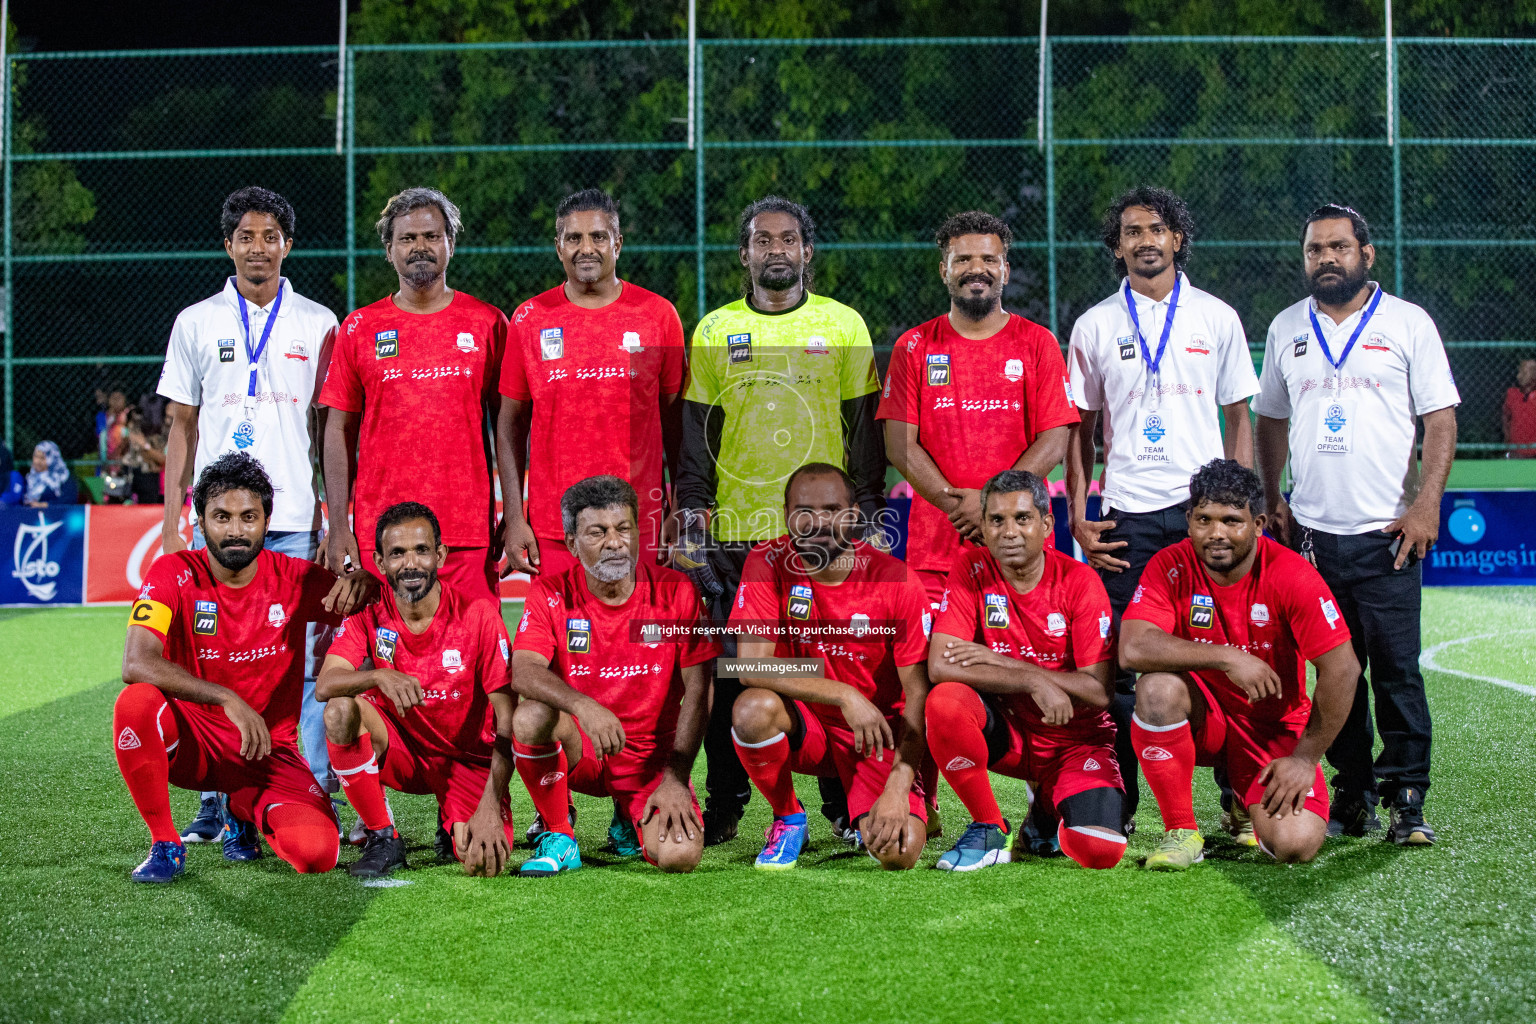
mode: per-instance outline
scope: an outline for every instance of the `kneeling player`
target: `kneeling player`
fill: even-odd
[[[935,682],[926,706],[927,742],[944,775],[972,816],[972,824],[935,866],[963,872],[1010,861],[1009,828],[992,791],[988,770],[1035,783],[1035,796],[1060,819],[1056,834],[1061,850],[1086,868],[1114,868],[1127,848],[1121,829],[1121,779],[1114,751],[1115,729],[1107,711],[1112,684],[1109,599],[1097,575],[1089,567],[1048,546],[1054,530],[1048,491],[1032,472],[1007,470],[987,481],[980,495],[984,549],[959,552],[949,576],[929,655],[929,674]]]
[[[185,850],[172,819],[167,785],[229,794],[223,853],[234,861],[260,857],[258,830],[278,855],[301,873],[330,871],[338,859],[338,825],[328,796],[320,789],[295,744],[303,681],[306,626],[313,621],[334,624],[373,594],[376,585],[362,572],[340,580],[323,567],[264,549],[274,490],[260,463],[246,453],[228,453],[203,469],[192,498],[208,546],[161,556],[151,567],[130,616],[122,672],[125,685],[114,706],[113,731],[118,763],[133,800],[152,833],[151,853],[130,876],[137,882],[169,882],[185,870]]]
[[[1226,766],[1234,795],[1251,814],[1259,846],[1280,862],[1309,862],[1326,837],[1328,797],[1319,760],[1349,714],[1359,670],[1346,625],[1319,573],[1305,559],[1264,535],[1263,490],[1257,475],[1233,460],[1213,460],[1193,475],[1188,510],[1189,537],[1152,557],[1122,621],[1120,659],[1125,668],[1141,673],[1130,733],[1142,770],[1159,804],[1167,835],[1144,865],[1153,870],[1184,870],[1203,859],[1203,841],[1193,812],[1192,777],[1195,765]],[[1314,709],[1305,689],[1306,660],[1317,668]]]
[[[927,686],[925,663],[930,615],[923,585],[904,563],[855,538],[860,519],[851,479],[839,467],[813,462],[792,473],[785,488],[787,536],[757,546],[747,558],[730,622],[742,660],[776,657],[822,659],[824,676],[750,675],[733,707],[732,721],[736,752],[775,815],[756,867],[773,870],[794,868],[806,839],[806,814],[794,791],[793,773],[839,778],[848,797],[849,817],[868,851],[888,870],[914,867],[926,841],[926,817],[921,785],[914,776],[923,756],[923,707]]]
[[[386,509],[376,523],[373,559],[392,591],[348,619],[337,633],[316,683],[316,699],[326,701],[325,721],[331,764],[367,832],[362,855],[348,870],[356,877],[380,877],[405,864],[404,842],[395,829],[383,788],[435,796],[439,806],[438,853],[462,860],[466,873],[496,876],[509,857],[513,840],[508,790],[512,769],[511,732],[515,701],[509,686],[507,637],[496,605],[470,597],[442,581],[439,575],[448,557],[435,514],[423,504],[405,501]]]
[[[546,830],[537,838],[534,856],[520,867],[521,876],[547,876],[582,866],[569,813],[569,791],[612,797],[636,827],[643,856],[666,872],[688,872],[698,865],[703,849],[702,816],[689,780],[707,717],[707,662],[719,654],[719,646],[699,636],[701,606],[695,588],[683,573],[636,558],[641,548],[637,496],[631,486],[614,476],[595,476],[569,487],[560,500],[566,543],[579,564],[561,573],[540,575],[532,582],[514,642],[513,682],[523,699],[514,719],[516,765]],[[668,625],[684,634],[648,642],[647,625]]]

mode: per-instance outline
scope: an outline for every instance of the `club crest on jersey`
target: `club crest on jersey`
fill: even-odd
[[[1007,629],[1010,621],[1008,599],[1003,595],[989,593],[984,595],[984,627],[995,629]]]
[[[568,618],[566,624],[566,644],[568,653],[590,653],[591,647],[591,627],[590,620],[583,618]]]
[[[281,603],[272,603],[269,608],[269,613],[268,617],[269,625],[280,628],[285,622],[287,617]]]
[[[1158,443],[1167,433],[1160,415],[1154,413],[1149,413],[1144,421],[1143,434],[1150,443]]]
[[[804,350],[807,354],[816,355],[824,355],[829,353],[829,343],[825,337],[817,335],[811,335],[806,340],[806,345]]]
[[[456,649],[445,649],[442,653],[442,667],[451,673],[461,671],[463,667],[462,656],[460,651]]]
[[[1024,373],[1022,360],[1018,359],[1010,359],[1005,362],[1003,374],[1010,382],[1017,382],[1021,380]]]
[[[804,621],[809,618],[812,596],[812,591],[809,586],[801,585],[793,585],[790,590],[787,605],[787,613],[790,618]]]
[[[1362,350],[1371,351],[1390,352],[1391,348],[1386,338],[1382,335],[1378,333],[1372,333],[1361,345]]]
[[[217,340],[219,355],[219,362],[224,363],[233,363],[235,358],[235,338],[222,338]]]
[[[927,382],[929,386],[944,386],[951,384],[951,375],[950,356],[946,354],[930,354],[926,356],[927,372]]]
[[[1306,334],[1298,334],[1292,338],[1293,346],[1293,356],[1298,358],[1304,356],[1308,349],[1309,336]]]
[[[1058,612],[1050,612],[1047,618],[1047,633],[1052,636],[1062,636],[1066,631],[1067,626],[1064,616]]]
[[[395,358],[399,353],[399,346],[398,331],[393,329],[375,333],[375,339],[376,359]]]
[[[376,660],[390,662],[394,660],[398,638],[398,632],[382,627],[377,627],[375,635],[375,654]]]
[[[1197,335],[1191,336],[1185,350],[1189,353],[1208,355],[1210,351],[1209,345],[1207,341],[1204,337]]]
[[[547,361],[563,358],[563,328],[545,328],[540,330],[540,344],[541,360]]]
[[[307,362],[309,357],[306,344],[301,340],[294,340],[289,343],[288,351],[284,358]]]
[[[194,634],[206,636],[213,636],[217,634],[218,620],[218,607],[216,602],[199,600],[195,602],[193,620],[193,630]]]
[[[620,348],[625,352],[631,354],[636,354],[644,351],[644,347],[642,341],[638,332],[628,331],[623,334],[621,341]]]
[[[1209,629],[1213,627],[1214,621],[1214,603],[1212,597],[1205,595],[1196,594],[1192,596],[1189,618],[1191,628]]]
[[[1251,605],[1250,614],[1250,620],[1255,625],[1267,625],[1270,620],[1270,614],[1266,604],[1260,603],[1255,603]]]
[[[751,362],[751,333],[727,335],[728,362],[732,364]]]
[[[850,618],[850,631],[855,636],[862,636],[870,630],[870,621],[867,614],[859,613],[854,613]]]
[[[1123,361],[1128,361],[1135,358],[1135,345],[1133,336],[1128,336],[1116,339],[1119,357]]]

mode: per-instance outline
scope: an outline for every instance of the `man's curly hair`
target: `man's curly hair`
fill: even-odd
[[[207,504],[212,500],[230,491],[243,490],[254,494],[261,503],[266,517],[270,518],[273,506],[273,486],[260,461],[246,452],[231,452],[223,455],[208,465],[199,476],[193,490],[193,505],[199,520],[203,519]]]
[[[1120,244],[1121,220],[1123,213],[1131,207],[1145,207],[1155,212],[1169,229],[1182,235],[1181,245],[1173,256],[1176,270],[1182,272],[1189,259],[1195,234],[1195,223],[1185,202],[1176,194],[1168,189],[1144,185],[1133,189],[1119,196],[1105,212],[1101,227],[1102,241],[1112,256]],[[1114,257],[1115,271],[1122,279],[1129,274],[1124,258]]]

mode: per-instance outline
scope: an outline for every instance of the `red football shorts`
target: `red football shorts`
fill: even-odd
[[[886,786],[894,759],[894,750],[885,750],[882,758],[859,754],[854,750],[853,734],[850,729],[829,724],[815,714],[805,702],[794,700],[785,702],[793,717],[799,718],[798,735],[790,734],[793,744],[789,764],[792,772],[821,777],[837,776],[845,789],[850,819],[856,823],[870,811]],[[921,779],[916,775],[909,796],[909,811],[926,823],[927,819]],[[902,725],[898,716],[887,719],[894,735],[899,735]]]
[[[380,784],[403,793],[435,795],[440,809],[440,822],[451,834],[453,823],[469,821],[478,808],[489,778],[489,769],[418,749],[381,708],[380,717],[386,725],[388,747],[380,767]],[[502,796],[500,804],[500,814],[509,847],[515,843],[509,796]]]
[[[1243,806],[1251,807],[1262,802],[1265,784],[1258,782],[1258,775],[1272,760],[1293,754],[1306,723],[1293,724],[1282,720],[1257,720],[1223,708],[1210,687],[1198,675],[1190,674],[1185,677],[1193,681],[1206,705],[1203,720],[1194,732],[1198,765],[1210,767],[1225,763],[1233,793],[1242,795]],[[1320,763],[1316,769],[1314,781],[1303,807],[1327,821],[1329,814],[1329,799],[1322,768]]]
[[[657,746],[667,752],[647,757],[635,754],[628,747],[612,757],[600,758],[595,755],[593,743],[577,721],[582,745],[581,757],[574,763],[568,762],[567,784],[570,789],[590,796],[611,797],[625,810],[634,826],[645,857],[650,863],[656,863],[650,852],[644,849],[643,812],[651,794],[662,781],[667,767],[667,755],[671,749],[671,738]],[[694,817],[702,825],[702,813],[690,780],[688,786]]]
[[[1096,730],[1092,736],[1063,735],[1057,730],[1045,735],[1038,728],[1024,729],[1014,714],[1005,710],[1000,716],[1008,731],[1007,751],[988,765],[989,770],[1011,777],[1028,780],[1037,792],[1037,797],[1049,801],[1049,806],[1056,807],[1072,796],[1096,788],[1124,788],[1115,753],[1113,729]]]
[[[228,793],[231,811],[241,819],[254,822],[265,833],[265,816],[272,806],[289,803],[309,805],[335,820],[330,797],[320,788],[292,739],[274,741],[269,755],[251,762],[240,755],[240,733],[220,708],[167,698],[168,714],[174,715],[180,741],[170,756],[169,781],[173,786],[198,791],[214,791]]]
[[[491,600],[500,608],[499,580],[495,561],[491,561],[489,547],[450,547],[447,559],[438,576],[471,600]],[[375,563],[373,549],[363,549],[360,554],[364,567],[383,583],[384,576]]]

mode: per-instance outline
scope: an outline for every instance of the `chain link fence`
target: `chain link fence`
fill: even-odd
[[[1036,39],[726,40],[558,44],[472,44],[306,48],[11,54],[4,154],[5,226],[4,432],[20,452],[49,437],[73,455],[94,451],[94,390],[112,381],[133,397],[153,390],[169,329],[178,310],[218,290],[229,271],[217,228],[220,203],[232,189],[256,182],[284,193],[298,210],[297,243],[284,269],[301,292],[343,313],[395,287],[371,225],[386,198],[408,184],[435,184],[461,205],[466,222],[449,281],[505,309],[561,280],[552,248],[554,204],[569,191],[600,184],[624,204],[624,276],[674,299],[687,326],[744,290],[735,244],[737,214],[748,201],[773,191],[804,201],[818,220],[817,289],[859,309],[884,355],[901,331],[947,308],[930,234],[947,214],[975,206],[1003,214],[1017,235],[1007,305],[1068,337],[1075,318],[1117,286],[1097,230],[1103,208],[1121,190],[1142,182],[1168,185],[1185,196],[1199,225],[1189,275],[1240,311],[1257,359],[1271,317],[1303,294],[1298,229],[1307,212],[1326,200],[1350,203],[1373,223],[1381,282],[1432,312],[1447,342],[1464,401],[1459,411],[1461,457],[1504,457],[1501,406],[1519,361],[1536,350],[1536,107],[1528,101],[1536,67],[1533,41],[1398,39],[1390,86],[1383,39],[1055,37],[1042,56]]]

